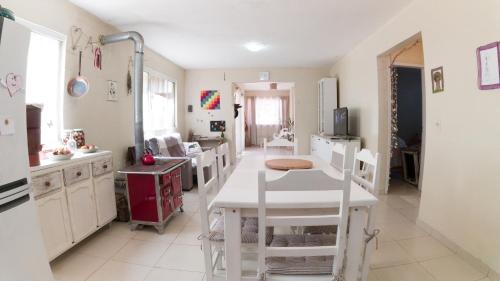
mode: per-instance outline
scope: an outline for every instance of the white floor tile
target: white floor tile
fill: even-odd
[[[101,230],[102,234],[109,235],[120,238],[128,239],[132,238],[135,234],[135,232],[131,230],[130,225],[129,223],[119,222],[112,222],[110,226],[109,227],[105,227]]]
[[[154,266],[166,250],[170,244],[166,242],[151,242],[135,240],[130,240],[115,256],[114,254],[113,260],[147,266]]]
[[[202,273],[185,271],[171,270],[154,268],[148,275],[145,281],[201,281],[205,275]]]
[[[399,244],[414,258],[418,261],[422,261],[434,258],[453,255],[454,253],[434,238],[429,236],[425,237],[422,237],[405,240],[398,241]]]
[[[151,270],[151,268],[132,264],[113,261],[108,261],[107,263],[91,276],[88,280],[91,281],[143,281]]]
[[[178,235],[174,241],[173,244],[197,245],[197,246],[201,245],[201,241],[198,240],[198,238],[201,233],[201,226],[196,224],[187,224],[183,229]]]
[[[194,271],[204,273],[204,263],[203,254],[200,246],[180,245],[172,244],[163,255],[155,266],[168,269],[179,270]]]
[[[379,281],[435,281],[431,275],[421,266],[418,264],[414,263],[412,264],[404,265],[379,269],[373,271]]]
[[[383,234],[383,236],[395,241],[400,240],[425,236],[429,235],[425,231],[414,224],[407,222],[409,223],[389,223],[379,224],[378,226]]]
[[[412,263],[416,261],[399,245],[395,242],[385,242],[379,244],[379,248],[373,251],[373,254],[371,260],[371,268],[379,268],[383,267],[399,265]]]
[[[451,256],[434,259],[423,262],[420,264],[438,281],[472,281],[479,280],[484,277],[486,277],[484,274],[476,270],[471,266],[457,256],[455,255]]]
[[[97,233],[90,237],[79,246],[76,250],[77,252],[86,254],[107,259],[111,258],[115,254],[128,242],[128,239],[112,236],[114,235],[106,235],[102,233]]]
[[[417,208],[420,206],[420,194],[416,194],[412,195],[402,195],[399,197],[413,206]]]
[[[404,208],[400,209],[397,209],[395,210],[407,219],[412,223],[416,223],[419,213],[419,208]]]
[[[143,229],[139,229],[135,231],[135,236],[132,238],[135,240],[148,241],[153,242],[157,242],[170,243],[174,241],[178,235],[182,230],[184,226],[168,225],[165,228],[164,233],[159,234],[156,228],[150,227],[144,227]]]
[[[56,280],[63,281],[83,281],[87,279],[91,274],[99,269],[106,261],[105,259],[78,253],[72,251],[55,260],[51,265],[54,276]]]

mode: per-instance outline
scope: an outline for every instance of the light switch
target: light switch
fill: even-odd
[[[14,135],[15,133],[15,128],[14,119],[10,117],[8,117],[0,116],[0,136],[5,136]]]

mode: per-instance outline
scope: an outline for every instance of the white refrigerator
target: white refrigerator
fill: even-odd
[[[11,20],[0,17],[0,176],[0,281],[54,281],[44,246],[36,208],[30,188],[30,179],[27,143],[25,95],[23,89],[25,84],[29,44],[31,31]]]

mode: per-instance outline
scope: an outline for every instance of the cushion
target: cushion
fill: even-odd
[[[172,136],[168,136],[164,138],[170,156],[175,157],[186,157],[186,152],[182,143],[178,141],[178,138]]]
[[[202,153],[203,152],[201,146],[196,142],[184,142],[183,144],[186,152],[186,156],[193,158]]]
[[[241,220],[242,231],[241,235],[242,241],[240,242],[247,244],[258,244],[258,218],[248,218],[242,217]],[[214,227],[211,232],[209,238],[211,241],[224,242],[224,217],[219,215],[216,219]],[[271,243],[273,236],[274,228],[268,226],[266,233],[266,242],[267,244]]]
[[[333,273],[333,256],[318,256],[316,257],[271,257],[266,259],[267,272],[271,274],[290,275],[327,275]],[[270,245],[272,247],[296,247],[319,246],[333,246],[336,242],[336,235],[275,235]]]
[[[328,225],[326,226],[305,226],[303,230],[303,233],[308,234],[336,234],[337,232],[337,226],[335,225]]]

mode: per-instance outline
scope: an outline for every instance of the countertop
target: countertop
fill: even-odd
[[[112,153],[111,151],[100,150],[94,153],[86,153],[76,152],[72,158],[68,160],[54,161],[56,160],[47,159],[41,160],[41,165],[37,166],[30,167],[30,172],[34,172],[55,167],[59,166],[72,164],[91,159],[110,155],[111,157]]]

